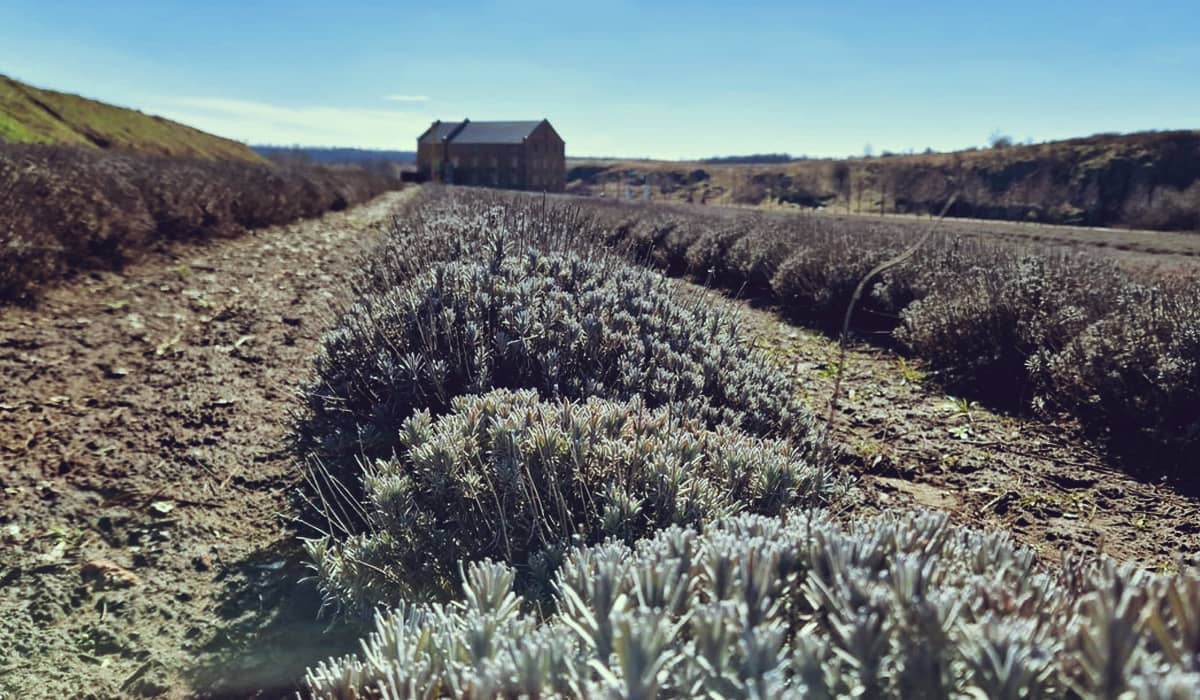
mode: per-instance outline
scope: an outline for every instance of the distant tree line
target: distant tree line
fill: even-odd
[[[416,162],[416,155],[415,151],[382,150],[341,147],[316,147],[298,146],[256,145],[251,147],[257,154],[274,161],[284,161],[329,164],[359,164],[382,161],[406,164]]]
[[[702,159],[701,162],[715,164],[767,164],[784,163],[796,160],[803,160],[807,158],[803,157],[794,157],[787,153],[769,153],[767,154],[759,154],[724,156],[718,156]]]

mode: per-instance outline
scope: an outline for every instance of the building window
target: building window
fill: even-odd
[[[459,158],[457,157],[452,157],[451,159],[451,163],[452,167],[456,168],[459,167]]]
[[[519,167],[519,159],[517,156],[513,156],[512,161],[512,167],[516,168]]]

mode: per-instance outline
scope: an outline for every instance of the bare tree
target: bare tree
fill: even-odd
[[[989,137],[989,145],[994,149],[1001,149],[1011,147],[1013,144],[1013,138],[1010,136],[1003,133],[998,129],[995,129]]]

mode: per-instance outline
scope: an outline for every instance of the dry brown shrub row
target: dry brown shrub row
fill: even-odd
[[[118,268],[152,245],[165,241],[234,236],[253,228],[282,224],[356,204],[398,186],[394,179],[360,170],[313,167],[282,167],[227,161],[208,161],[142,156],[69,147],[0,144],[0,302],[29,300],[38,286],[78,270]]]

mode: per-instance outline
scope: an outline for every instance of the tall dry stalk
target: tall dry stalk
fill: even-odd
[[[881,263],[869,271],[857,285],[846,310],[838,340],[838,357],[836,368],[834,389],[831,397],[826,421],[828,430],[832,432],[834,418],[842,387],[850,326],[855,308],[869,282],[880,274],[908,260],[926,243],[946,216],[958,197],[957,191],[948,200],[935,220],[931,222],[922,235],[907,248],[898,255]]]

